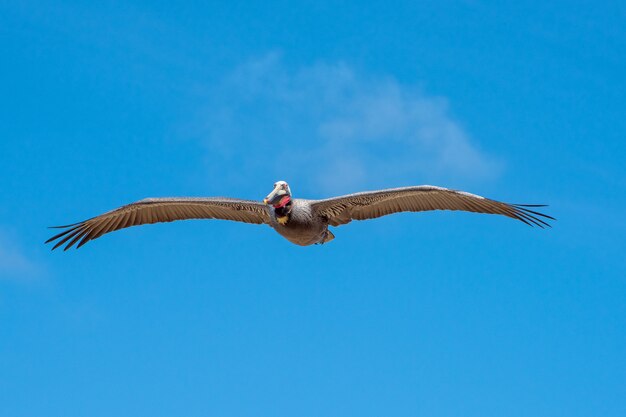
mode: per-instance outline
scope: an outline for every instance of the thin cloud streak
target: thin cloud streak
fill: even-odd
[[[213,94],[211,105],[203,116],[207,148],[212,156],[220,156],[223,161],[237,165],[239,182],[271,169],[275,179],[283,179],[328,193],[344,192],[383,186],[450,181],[483,181],[498,176],[502,169],[502,162],[482,152],[450,113],[445,98],[425,95],[417,86],[403,85],[391,77],[383,78],[359,73],[344,63],[321,63],[291,70],[285,65],[278,54],[273,53],[242,65],[230,74]]]
[[[30,281],[40,273],[40,267],[15,246],[15,244],[0,229],[0,280],[25,281]]]

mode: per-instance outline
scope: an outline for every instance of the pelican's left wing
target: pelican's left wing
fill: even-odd
[[[504,215],[521,221],[527,224],[542,227],[551,226],[541,218],[555,220],[549,216],[530,209],[528,207],[543,207],[539,205],[530,205],[508,204],[465,192],[426,185],[356,193],[322,200],[317,200],[311,203],[313,212],[327,219],[330,225],[336,226],[348,223],[353,220],[360,220],[371,219],[398,212],[414,212],[436,210],[459,210],[472,212]]]
[[[78,242],[77,248],[92,240],[112,231],[138,225],[189,219],[219,219],[237,221],[256,224],[269,223],[269,214],[267,206],[261,202],[220,197],[200,198],[184,198],[149,198],[119,208],[90,219],[70,225],[54,227],[66,229],[45,242],[48,243],[60,239],[55,244],[54,249],[66,243],[65,251]]]

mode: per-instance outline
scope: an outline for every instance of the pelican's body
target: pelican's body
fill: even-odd
[[[272,192],[262,202],[220,197],[200,198],[156,198],[142,200],[78,223],[59,227],[67,229],[49,239],[46,243],[59,239],[53,249],[66,244],[65,251],[74,245],[80,246],[109,232],[137,225],[188,219],[216,219],[231,220],[257,224],[267,224],[292,243],[303,246],[326,243],[335,238],[328,226],[339,226],[355,220],[371,219],[398,212],[440,210],[455,210],[504,215],[538,227],[550,226],[541,218],[554,220],[550,216],[528,209],[536,206],[507,204],[461,191],[426,185],[364,192],[320,200],[292,199],[290,188],[285,181],[277,181]]]
[[[284,213],[274,207],[270,207],[270,226],[289,241],[300,246],[307,246],[312,244],[323,243],[327,241],[328,223],[321,218],[316,218],[311,209],[311,200],[293,199],[290,213]]]

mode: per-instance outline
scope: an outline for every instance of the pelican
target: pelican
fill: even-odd
[[[195,198],[191,197],[163,198],[148,198],[116,209],[84,221],[64,226],[54,226],[64,230],[49,239],[44,243],[56,241],[53,250],[65,244],[64,251],[77,244],[76,248],[107,233],[132,226],[189,219],[221,219],[256,224],[266,224],[292,243],[303,246],[326,243],[334,239],[334,234],[327,228],[349,223],[353,220],[372,219],[398,212],[416,212],[436,210],[458,210],[471,212],[502,215],[519,220],[531,226],[552,227],[547,223],[555,218],[531,209],[546,205],[535,205],[508,204],[461,191],[426,185],[362,192],[320,200],[294,199],[286,181],[278,181],[263,202],[222,197]]]

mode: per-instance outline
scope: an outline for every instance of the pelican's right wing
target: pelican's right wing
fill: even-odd
[[[52,237],[46,243],[59,239],[52,250],[68,242],[64,249],[68,249],[78,242],[77,248],[92,240],[112,231],[138,225],[189,219],[222,219],[257,224],[269,223],[269,214],[267,205],[256,201],[235,199],[222,197],[198,198],[181,198],[149,198],[119,208],[90,219],[70,225],[55,227],[67,229]]]

